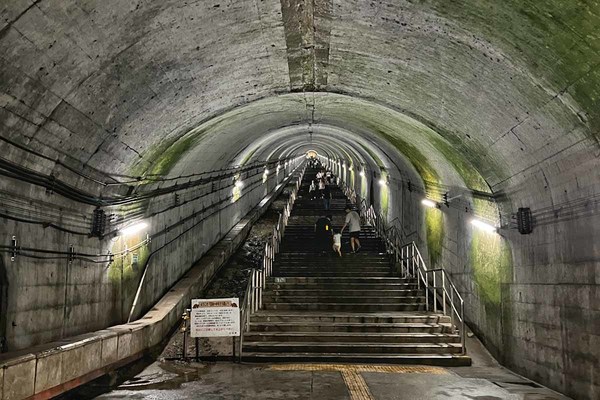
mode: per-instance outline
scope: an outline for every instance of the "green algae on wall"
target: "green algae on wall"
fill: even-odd
[[[472,271],[480,296],[486,304],[495,305],[500,305],[501,295],[501,284],[508,282],[512,279],[512,254],[509,242],[501,236],[495,233],[490,233],[474,229],[470,246],[470,262]],[[475,199],[473,202],[475,212],[480,215],[489,215],[497,211],[497,207],[495,203],[479,199]]]
[[[429,249],[430,263],[431,267],[435,268],[441,259],[444,236],[444,216],[442,211],[436,208],[426,208],[425,213],[426,232],[428,251]]]
[[[140,245],[144,241],[145,233],[133,235],[127,238],[120,237],[114,242],[110,251],[115,255],[112,262],[108,265],[108,278],[112,283],[116,283],[122,280],[124,282],[130,281],[138,276],[149,257],[150,253],[149,245],[145,243]]]
[[[598,28],[600,21],[600,3],[595,1],[579,0],[506,0],[442,1],[424,0],[425,6],[437,10],[438,14],[456,21],[471,34],[484,37],[514,59],[523,60],[541,84],[556,92],[567,91],[579,106],[585,110],[593,120],[587,121],[590,127],[600,118],[598,111],[600,76],[596,67],[600,59],[600,45]],[[600,132],[594,129],[585,129],[586,135],[595,140],[600,140]]]
[[[181,159],[182,155],[190,149],[198,138],[197,136],[193,135],[191,136],[185,137],[178,140],[169,147],[161,154],[158,157],[153,164],[149,173],[153,175],[164,175],[168,173],[177,162]]]
[[[474,230],[470,247],[470,257],[472,272],[480,298],[488,305],[499,306],[501,302],[501,284],[510,281],[512,274],[512,255],[510,247],[507,241],[499,235],[478,230]]]
[[[408,143],[402,139],[382,131],[378,132],[389,142],[397,148],[399,152],[403,154],[407,158],[417,171],[425,183],[426,186],[431,183],[435,184],[439,183],[439,175],[430,164],[425,156],[414,146]]]

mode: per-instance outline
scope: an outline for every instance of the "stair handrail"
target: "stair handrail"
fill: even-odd
[[[426,310],[438,313],[440,306],[443,315],[450,315],[453,326],[460,326],[461,352],[464,356],[466,352],[466,343],[465,341],[466,329],[464,310],[464,300],[457,288],[448,272],[443,268],[428,269],[424,260],[415,242],[414,241],[400,247],[400,263],[403,277],[407,277],[416,278],[419,286],[423,285],[426,296]]]
[[[368,224],[374,227],[377,233],[385,241],[387,252],[394,257],[395,265],[400,265],[402,277],[416,278],[419,290],[423,284],[426,296],[426,309],[437,313],[439,303],[444,315],[448,315],[448,308],[447,303],[449,303],[451,321],[453,326],[458,326],[457,321],[460,325],[461,353],[466,354],[465,330],[464,301],[450,275],[444,268],[428,269],[416,243],[412,241],[407,244],[402,244],[406,237],[403,231],[395,225],[387,226],[386,219],[383,214],[378,212],[365,199],[360,197],[353,189],[340,180],[340,185],[343,189],[344,193],[354,204],[358,205],[361,218]],[[437,285],[441,280],[441,286]]]
[[[278,218],[278,221],[274,228],[271,237],[266,241],[264,251],[262,266],[259,268],[252,268],[246,288],[241,309],[241,322],[239,356],[239,360],[241,361],[243,350],[243,339],[244,333],[249,330],[250,316],[263,307],[263,293],[265,289],[267,278],[272,276],[273,266],[274,260],[280,249],[280,245],[294,205],[306,169],[306,165],[300,171],[293,188],[283,209]]]

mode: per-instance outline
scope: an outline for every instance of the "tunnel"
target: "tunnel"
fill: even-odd
[[[61,376],[40,379],[46,349],[116,327],[135,335],[135,327],[180,281],[255,208],[282,189],[312,159],[316,159],[368,205],[400,244],[415,243],[430,269],[444,269],[464,300],[465,324],[493,357],[512,371],[575,399],[598,399],[600,390],[600,3],[586,0],[457,1],[411,0],[246,0],[226,1],[2,0],[0,12],[0,399],[27,398],[59,386],[69,390],[80,376],[63,368]],[[129,359],[130,353],[105,361],[102,366],[88,368],[86,381]],[[161,339],[178,321],[179,315],[160,324]],[[206,268],[198,278],[204,285],[216,271]]]

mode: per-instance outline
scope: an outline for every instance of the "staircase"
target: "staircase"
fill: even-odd
[[[294,362],[298,361],[327,362],[363,362],[443,365],[447,366],[470,365],[470,357],[462,355],[461,338],[448,316],[426,311],[424,292],[413,278],[398,278],[383,242],[372,227],[363,226],[360,237],[361,251],[355,254],[350,253],[349,234],[345,230],[342,240],[343,258],[333,253],[321,254],[314,250],[314,223],[320,215],[333,214],[333,227],[337,232],[343,226],[345,215],[344,209],[348,200],[339,188],[333,186],[331,210],[326,213],[320,200],[310,201],[307,188],[317,171],[308,169],[304,176],[299,197],[295,204],[278,254],[275,259],[272,276],[267,279],[262,298],[263,307],[249,317],[248,331],[244,334],[243,349],[243,360],[257,362]]]

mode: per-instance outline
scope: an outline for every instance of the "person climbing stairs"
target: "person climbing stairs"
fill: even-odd
[[[301,188],[273,266],[273,276],[267,278],[261,309],[250,316],[248,330],[244,335],[242,360],[256,362],[293,362],[297,361],[399,363],[457,366],[470,365],[471,359],[462,353],[460,337],[449,316],[426,311],[424,291],[420,289],[416,279],[399,277],[382,241],[372,226],[363,226],[360,233],[361,249],[359,253],[350,254],[349,232],[345,229],[342,239],[342,258],[332,251],[323,254],[315,243],[314,223],[320,217],[331,214],[333,228],[337,233],[344,224],[346,207],[350,202],[339,187],[331,184],[332,199],[329,210],[325,211],[321,200],[311,200],[308,189],[317,172],[317,168],[308,168],[304,175]]]

